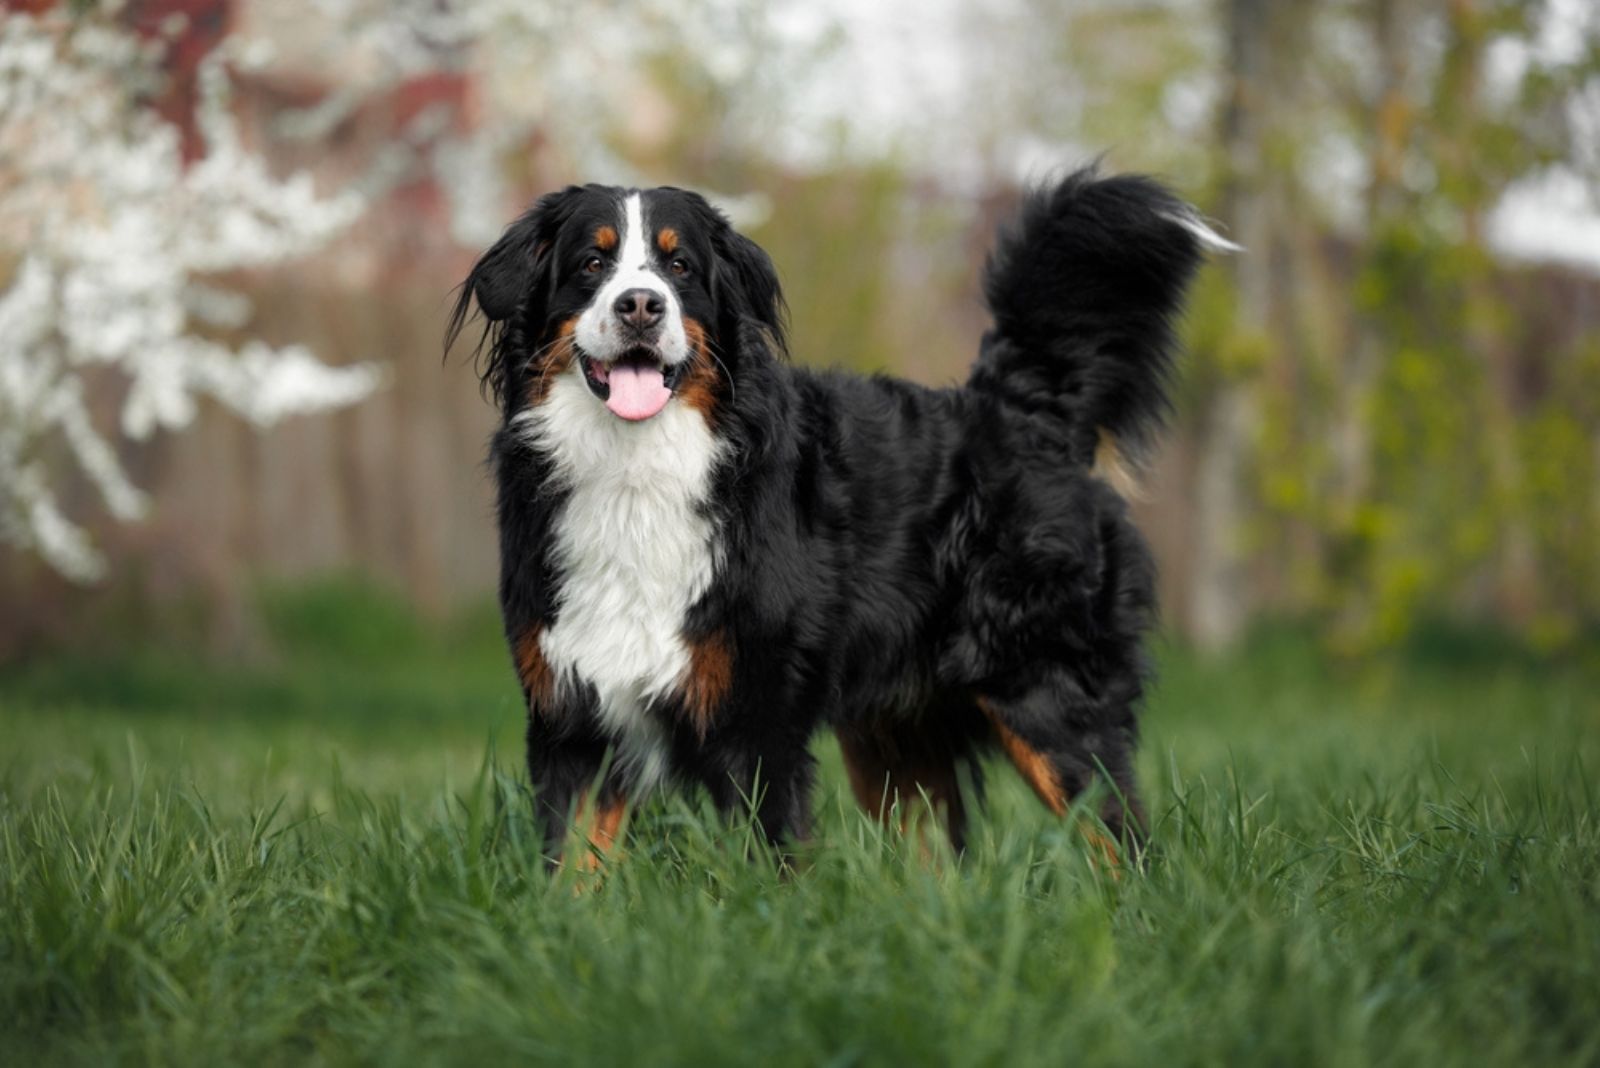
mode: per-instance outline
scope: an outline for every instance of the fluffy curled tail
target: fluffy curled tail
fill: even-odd
[[[972,371],[968,385],[1035,413],[1058,416],[1074,460],[1089,465],[1108,436],[1113,447],[1137,455],[1162,425],[1169,406],[1167,386],[1176,352],[1174,325],[1187,288],[1207,249],[1237,249],[1206,227],[1194,209],[1148,177],[1128,175],[1102,178],[1092,167],[1028,194],[1012,224],[1002,227],[984,273],[984,291],[994,321]]]

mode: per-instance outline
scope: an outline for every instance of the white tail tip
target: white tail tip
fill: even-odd
[[[1244,247],[1223,237],[1213,229],[1195,212],[1189,211],[1166,216],[1173,222],[1187,230],[1196,237],[1204,248],[1210,251],[1225,253],[1241,253],[1245,251]]]

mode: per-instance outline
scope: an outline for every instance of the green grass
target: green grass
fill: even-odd
[[[762,856],[748,825],[721,822],[690,798],[641,812],[620,859],[598,885],[539,867],[520,776],[517,695],[489,613],[431,633],[393,602],[343,587],[271,598],[272,655],[228,666],[157,645],[93,658],[64,655],[0,669],[0,1063],[473,1063],[492,1057],[547,1063],[1046,1064],[1594,1064],[1600,1061],[1600,707],[1593,664],[1544,665],[1482,642],[1433,648],[1358,674],[1332,670],[1296,635],[1260,638],[1238,657],[1209,663],[1168,648],[1142,754],[1158,853],[1148,869],[1115,880],[999,766],[969,854],[926,861],[915,843],[863,820],[848,802],[831,744],[824,739],[817,842],[786,877]]]

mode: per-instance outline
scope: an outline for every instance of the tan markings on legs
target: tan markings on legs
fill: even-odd
[[[979,699],[979,706],[990,721],[1004,752],[1024,779],[1049,809],[1058,817],[1066,814],[1067,798],[1058,774],[1045,756],[1030,746],[999,719],[989,702]]]
[[[990,721],[1005,754],[1036,794],[1057,817],[1065,816],[1070,802],[1058,773],[1046,757],[1002,723],[989,702],[979,699],[979,706]],[[1079,829],[1094,853],[1107,864],[1114,877],[1120,877],[1120,851],[1115,843],[1089,820],[1082,820]]]
[[[1092,822],[1086,820],[1081,822],[1079,830],[1095,857],[1105,864],[1114,879],[1120,879],[1122,865],[1120,848],[1114,840],[1103,832]]]
[[[573,832],[582,835],[587,846],[576,865],[578,870],[588,872],[598,871],[603,861],[610,858],[620,838],[627,811],[626,801],[620,797],[609,797],[590,807],[589,798],[587,793],[579,799],[573,820]]]
[[[715,719],[716,714],[731,687],[733,668],[731,649],[724,633],[718,632],[690,644],[690,662],[680,685],[684,708],[700,737],[704,739]]]

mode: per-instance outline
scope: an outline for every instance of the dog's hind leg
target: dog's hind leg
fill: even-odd
[[[974,791],[981,790],[981,771],[972,757],[983,728],[983,720],[971,703],[942,702],[912,721],[873,716],[860,723],[840,727],[836,733],[852,790],[863,809],[884,822],[896,811],[902,832],[915,825],[920,835],[926,832],[922,818],[931,804],[934,817],[942,821],[953,850],[964,850],[968,800],[963,796],[962,764],[969,770],[968,783]]]
[[[1108,707],[1103,703],[1084,700],[1082,690],[1069,679],[1055,678],[1020,694],[1004,698],[988,697],[978,700],[1004,753],[1040,799],[1058,816],[1066,815],[1077,796],[1097,785],[1106,789],[1097,813],[1110,836],[1089,825],[1083,830],[1091,846],[1114,867],[1120,863],[1120,845],[1140,848],[1145,831],[1145,818],[1135,787],[1132,765],[1135,737],[1131,707]]]

